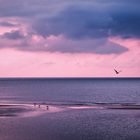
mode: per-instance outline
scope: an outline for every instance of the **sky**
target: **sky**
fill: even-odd
[[[0,0],[0,77],[140,77],[140,4],[140,0],[71,0],[11,0]],[[113,69],[121,70],[120,74],[116,75]]]

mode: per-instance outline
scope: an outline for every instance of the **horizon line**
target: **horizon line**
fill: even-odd
[[[106,79],[104,78],[109,79],[113,79],[111,78],[118,79],[123,79],[121,78],[128,79],[135,78],[139,79],[140,77],[117,77],[113,76],[115,77],[0,77],[0,79]]]

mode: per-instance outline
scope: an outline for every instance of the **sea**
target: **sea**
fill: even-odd
[[[72,104],[76,104],[81,103],[85,104],[92,103],[133,103],[140,104],[140,78],[1,78],[0,81],[0,102],[45,102],[61,104],[61,103]]]
[[[0,78],[0,83],[0,140],[140,140],[140,78]],[[13,108],[7,107],[9,106],[4,107],[3,104],[16,104],[14,103],[23,104],[31,104],[34,109],[40,112],[41,108],[37,107],[33,107],[33,103],[43,104],[45,103],[49,104],[49,109],[44,109],[43,114],[35,115],[30,116],[28,111],[26,112],[26,116],[17,115],[9,116],[6,112],[14,112]],[[115,106],[120,104],[125,108],[94,108],[94,105],[108,105]],[[53,110],[53,106],[58,109],[60,109],[59,111],[51,112],[51,107]],[[133,108],[130,106],[134,104]],[[91,106],[88,109],[87,106]],[[136,105],[139,108],[135,108]],[[61,110],[62,105],[63,109]]]

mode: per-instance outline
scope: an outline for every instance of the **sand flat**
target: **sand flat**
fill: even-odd
[[[140,105],[132,104],[103,104],[85,105],[53,105],[47,105],[47,106],[43,104],[36,104],[38,105],[30,104],[0,104],[0,117],[31,117],[40,115],[46,113],[52,113],[64,111],[70,110],[81,109],[79,110],[88,109],[107,109],[105,110],[112,109],[131,110],[140,110]]]

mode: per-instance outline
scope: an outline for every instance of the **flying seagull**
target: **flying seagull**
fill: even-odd
[[[122,71],[118,71],[114,69],[115,73],[118,74]]]

